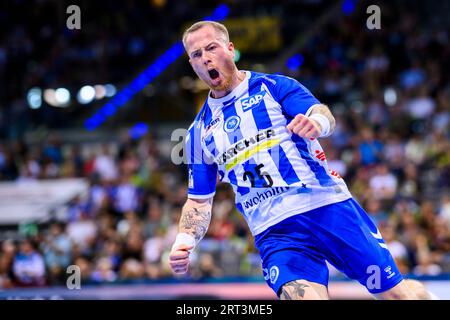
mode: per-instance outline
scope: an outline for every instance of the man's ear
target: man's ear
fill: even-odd
[[[185,46],[184,45],[185,53],[189,59],[188,60],[192,67],[192,63],[191,58],[189,54],[188,48],[189,47]]]
[[[228,50],[231,51],[233,58],[235,57],[235,51],[234,44],[231,42],[230,41],[227,47]]]
[[[234,46],[233,42],[229,42],[227,48],[229,49],[227,50],[234,51]]]

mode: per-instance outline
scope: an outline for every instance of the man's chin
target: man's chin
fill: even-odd
[[[222,79],[218,78],[216,79],[212,79],[210,82],[210,87],[216,90],[221,87],[223,86],[223,83]]]
[[[228,87],[228,82],[224,81],[221,78],[220,81],[215,83],[213,82],[210,83],[210,87],[212,90],[219,91],[225,91],[227,90],[229,86]]]

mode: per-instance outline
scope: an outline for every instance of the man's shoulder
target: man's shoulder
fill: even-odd
[[[259,72],[251,71],[251,76],[250,80],[257,81],[262,81],[270,83],[273,85],[282,85],[286,83],[287,82],[293,82],[291,81],[298,82],[295,79],[285,75],[276,73],[272,74]]]
[[[295,79],[282,74],[276,73],[271,73],[273,74],[267,73],[257,72],[251,71],[251,75],[250,80],[249,87],[252,87],[254,85],[258,86],[261,84],[265,84],[272,92],[276,94],[282,90],[288,88],[297,87],[300,83]]]

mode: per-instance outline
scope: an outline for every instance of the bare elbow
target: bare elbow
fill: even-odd
[[[212,204],[213,197],[209,198],[201,199],[192,198],[188,198],[186,202],[186,204],[190,204],[195,206],[198,205]]]
[[[198,199],[188,198],[183,207],[183,210],[196,210],[200,209],[203,210],[211,211],[213,200],[212,196],[211,198],[202,199]]]

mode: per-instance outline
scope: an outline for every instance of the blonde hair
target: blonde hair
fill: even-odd
[[[213,21],[201,21],[195,23],[185,30],[183,34],[182,41],[185,49],[187,48],[187,44],[186,41],[189,34],[194,32],[204,27],[209,26],[214,27],[215,31],[219,33],[223,36],[222,39],[226,45],[229,41],[229,34],[227,29],[223,24]]]

